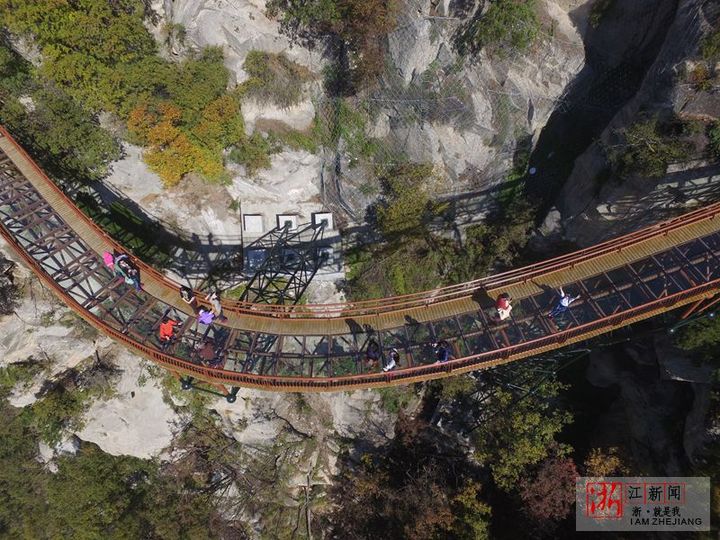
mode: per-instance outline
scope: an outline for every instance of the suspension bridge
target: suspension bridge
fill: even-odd
[[[88,217],[52,182],[5,130],[0,127],[0,233],[37,276],[83,319],[124,346],[169,370],[188,387],[193,380],[206,382],[233,402],[239,387],[252,387],[275,391],[334,391],[412,383],[500,365],[579,342],[683,306],[682,317],[711,308],[720,289],[720,204],[709,205],[684,215],[582,250],[529,266],[461,284],[403,296],[337,304],[275,305],[223,300],[225,321],[201,324],[193,308],[181,300],[179,284],[140,260],[132,259],[141,273],[142,291],[125,284],[103,262],[104,251],[128,252]],[[378,343],[382,355],[395,347],[401,356],[397,366],[387,373],[365,359],[369,342]],[[512,317],[497,324],[492,318],[495,297],[507,291],[513,298]],[[558,299],[557,288],[561,287],[579,298],[563,316],[551,319],[546,315]],[[158,326],[167,314],[179,321],[176,339],[166,348],[158,339]],[[201,363],[197,352],[209,339],[220,352],[221,363],[212,367]],[[452,359],[438,364],[430,342],[445,340],[452,346]],[[199,306],[210,307],[200,292],[196,292]]]

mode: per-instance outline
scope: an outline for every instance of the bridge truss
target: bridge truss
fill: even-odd
[[[200,323],[192,310],[179,299],[179,285],[137,259],[144,290],[138,291],[118,281],[102,262],[101,252],[121,248],[86,217],[42,172],[6,133],[0,140],[0,233],[40,278],[77,313],[106,334],[184,378],[188,376],[210,382],[229,395],[225,387],[247,386],[286,391],[325,391],[406,383],[451,375],[506,363],[574,343],[684,305],[697,310],[720,289],[720,205],[712,205],[675,219],[575,253],[488,278],[409,296],[337,305],[270,305],[242,302],[224,302],[227,321],[209,326]],[[398,368],[386,373],[365,361],[365,349],[372,338],[384,351],[397,347],[401,357]],[[224,365],[212,368],[202,365],[195,356],[196,346],[208,337],[223,346]],[[181,322],[178,340],[165,350],[155,337],[161,318],[169,313]],[[545,316],[557,299],[556,288],[561,285],[580,298],[564,316],[551,319]],[[498,325],[491,318],[494,296],[507,290],[514,298],[512,317]],[[444,338],[452,344],[454,360],[437,365],[430,342]]]

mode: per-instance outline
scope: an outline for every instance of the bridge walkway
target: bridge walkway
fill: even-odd
[[[534,265],[474,281],[412,295],[336,305],[279,306],[223,302],[228,321],[208,326],[199,323],[192,310],[179,297],[179,285],[138,259],[144,289],[138,292],[118,281],[102,263],[102,252],[122,249],[68,199],[4,130],[0,133],[0,232],[41,278],[77,313],[107,334],[172,371],[221,384],[284,390],[334,390],[392,384],[428,379],[502,363],[557,348],[716,294],[720,285],[720,205],[712,205],[680,217],[583,250]],[[378,342],[383,350],[395,347],[401,352],[400,366],[387,374],[364,361],[364,352],[370,339]],[[155,337],[162,316],[171,315],[181,322],[181,337],[165,351]],[[225,361],[221,368],[210,368],[198,363],[196,349],[208,338],[223,349]],[[514,297],[512,318],[500,325],[491,321],[492,301],[501,292],[508,292]],[[581,297],[564,316],[551,320],[546,315],[556,300],[559,285]],[[429,342],[442,339],[453,344],[455,360],[437,365]]]

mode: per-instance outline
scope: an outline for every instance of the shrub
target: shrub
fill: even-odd
[[[337,99],[332,102],[324,104],[316,117],[313,127],[313,131],[317,140],[326,147],[336,147],[342,139],[345,144],[345,152],[350,161],[351,166],[360,159],[368,159],[377,153],[380,147],[380,142],[368,135],[366,130],[368,117],[364,111],[353,107],[351,103],[343,99]]]
[[[311,74],[308,69],[290,60],[283,54],[275,54],[254,50],[249,52],[243,65],[243,69],[250,75],[249,79],[242,84],[242,90],[245,95],[254,97],[261,102],[271,102],[283,108],[291,107],[301,101],[303,84],[311,78]]]
[[[268,169],[271,165],[270,154],[277,152],[280,149],[275,145],[271,139],[263,137],[260,133],[254,133],[251,137],[247,138],[244,142],[232,148],[228,156],[231,161],[244,165],[248,175],[255,175],[259,169]]]
[[[688,80],[696,90],[703,91],[708,91],[712,89],[712,78],[709,68],[703,63],[697,63],[688,74]]]
[[[462,29],[456,41],[461,53],[477,53],[487,47],[497,50],[508,49],[521,51],[530,46],[538,36],[540,24],[536,11],[536,0],[494,0],[484,14],[479,14]]]
[[[14,281],[13,276],[14,263],[8,260],[0,253],[0,315],[8,315],[14,312],[20,296],[19,291]]]
[[[377,209],[377,221],[381,232],[386,238],[391,239],[399,234],[405,237],[424,235],[425,231],[423,226],[432,215],[429,193],[430,184],[433,173],[433,167],[429,164],[406,164],[391,168],[381,180],[384,193],[383,202]]]
[[[593,4],[590,11],[589,20],[591,27],[596,28],[599,26],[603,18],[607,13],[615,4],[616,0],[596,0]]]
[[[684,125],[676,120],[661,123],[655,115],[650,119],[638,121],[621,132],[625,140],[624,144],[610,155],[611,160],[622,176],[639,175],[646,177],[658,177],[665,174],[669,165],[689,158],[694,148],[693,144],[689,141],[684,139]]]
[[[720,27],[705,36],[701,43],[701,53],[704,59],[708,61],[720,61]]]
[[[715,122],[709,127],[708,132],[708,136],[710,149],[716,159],[720,159],[720,122]]]

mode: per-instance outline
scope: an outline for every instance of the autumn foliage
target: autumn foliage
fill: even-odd
[[[203,110],[199,121],[194,125],[189,127],[183,123],[181,109],[170,102],[162,102],[152,105],[145,102],[140,104],[131,111],[128,120],[128,128],[132,138],[147,148],[145,159],[151,169],[159,175],[168,187],[177,184],[184,175],[193,171],[211,179],[219,177],[223,171],[221,152],[225,147],[242,142],[245,138],[242,119],[237,101],[229,95],[224,95],[209,103]]]
[[[521,480],[520,495],[525,505],[525,510],[531,517],[540,522],[560,520],[568,515],[572,509],[576,496],[576,479],[579,475],[573,460],[568,457],[552,456],[541,463],[533,477]]]
[[[217,178],[223,174],[223,149],[246,143],[239,101],[228,90],[229,77],[221,49],[210,47],[191,55],[181,62],[170,62],[157,55],[155,41],[144,26],[145,4],[140,0],[85,0],[76,2],[67,0],[0,0],[0,19],[11,32],[29,36],[39,47],[43,57],[42,74],[78,101],[83,108],[93,113],[105,110],[126,121],[131,140],[146,147],[145,160],[168,186],[174,185],[187,173],[196,173],[211,179]]]

